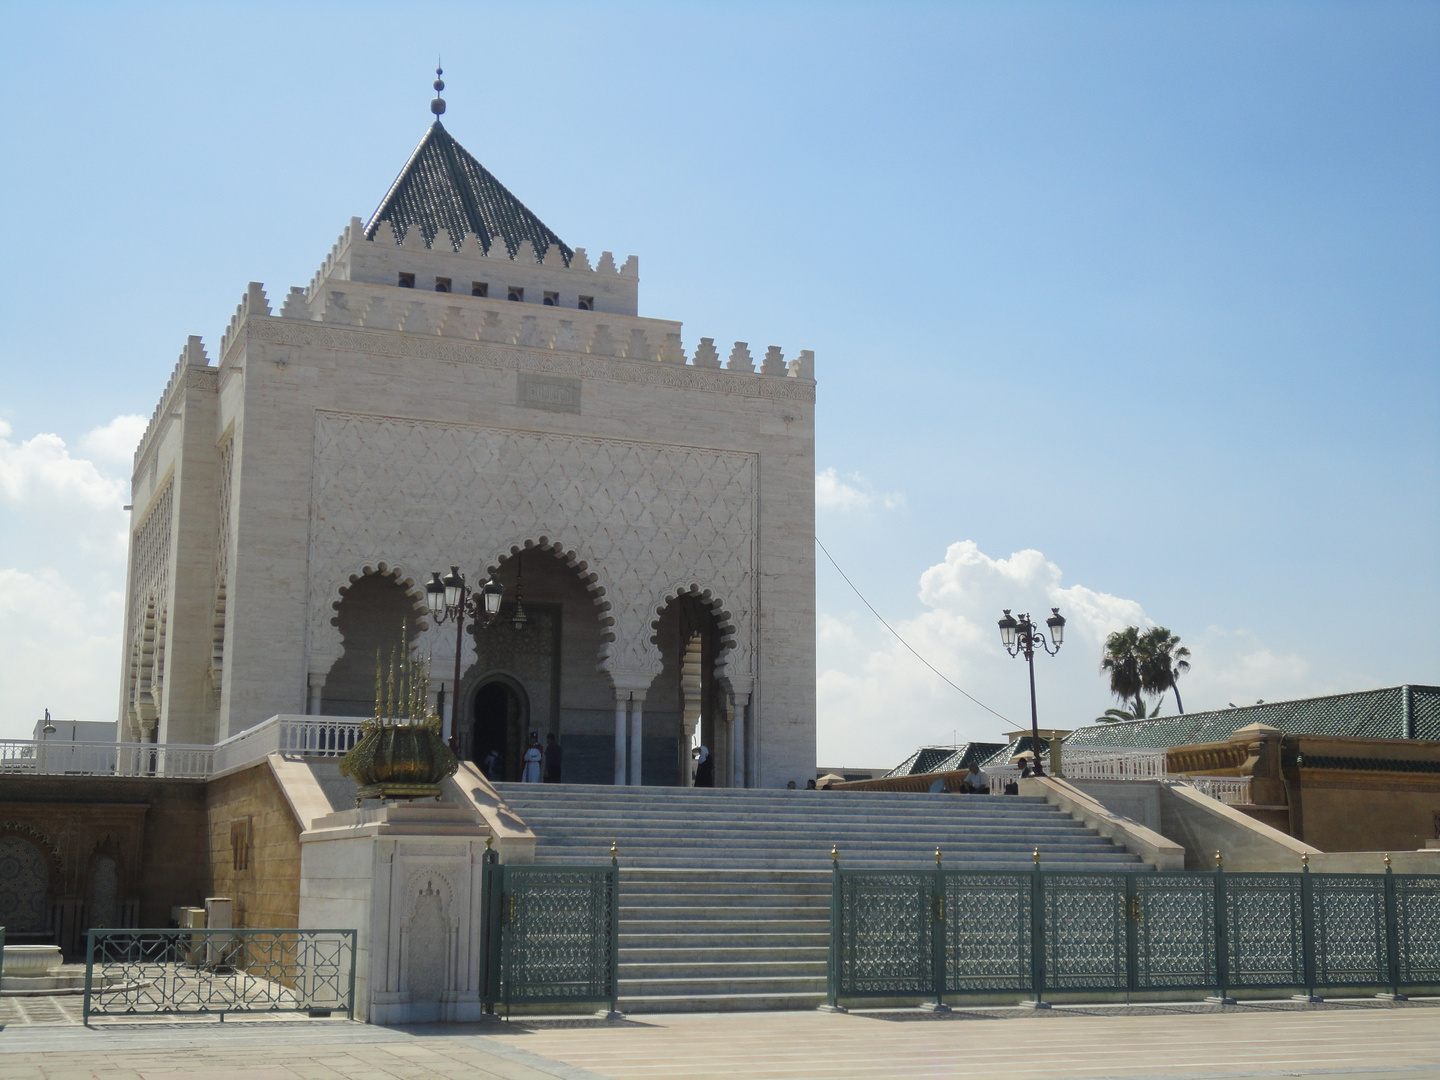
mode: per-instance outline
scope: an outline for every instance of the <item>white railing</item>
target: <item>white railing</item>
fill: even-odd
[[[1229,805],[1251,805],[1251,782],[1253,778],[1248,776],[1237,777],[1178,776],[1174,778],[1193,786],[1202,793]]]
[[[360,739],[361,718],[339,717],[281,716],[280,753],[307,756],[341,756],[350,750]]]
[[[215,745],[214,769],[217,773],[259,761],[273,753],[285,755],[330,757],[343,755],[359,741],[362,718],[294,715],[277,715]]]
[[[1166,749],[1115,747],[1102,750],[1063,750],[1061,767],[1065,777],[1072,779],[1109,779],[1118,780],[1161,779],[1167,776]]]
[[[0,774],[69,775],[203,779],[260,761],[271,753],[309,757],[335,757],[345,754],[360,738],[361,718],[295,716],[276,716],[213,746],[159,743],[50,742],[45,740],[0,740]]]
[[[0,740],[0,774],[66,775],[138,777],[156,776],[176,778],[203,779],[211,775],[214,750],[208,746],[176,744],[77,742],[50,743],[44,740]]]
[[[1167,780],[1189,784],[1201,792],[1229,805],[1251,805],[1251,777],[1225,777],[1174,775],[1168,773],[1166,749],[1116,747],[1088,749],[1063,750],[1061,769],[1066,780]],[[991,766],[985,770],[989,780],[989,790],[992,795],[1002,795],[1006,784],[1020,780],[1021,771],[1018,765]],[[1042,755],[1042,765],[1048,762]]]

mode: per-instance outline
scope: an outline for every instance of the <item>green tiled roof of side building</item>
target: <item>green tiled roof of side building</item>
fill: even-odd
[[[936,746],[920,747],[899,765],[886,774],[886,778],[961,770],[973,763],[979,764],[993,756],[1005,744],[995,743],[970,742],[953,746]]]
[[[1382,689],[1291,700],[1084,727],[1065,738],[1065,747],[1174,747],[1225,741],[1239,728],[1255,724],[1268,725],[1288,734],[1440,740],[1440,687],[1425,685],[1404,685]]]

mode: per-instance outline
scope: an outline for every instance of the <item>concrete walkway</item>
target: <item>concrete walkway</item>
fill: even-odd
[[[805,1012],[650,1016],[616,1023],[579,1019],[391,1029],[336,1021],[268,1019],[217,1023],[212,1019],[114,1024],[88,1029],[64,1022],[11,1023],[0,1035],[0,1080],[424,1080],[429,1077],[588,1080],[839,1080],[985,1077],[989,1080],[1123,1080],[1311,1077],[1338,1080],[1433,1080],[1440,1075],[1440,1000],[1391,1005],[1371,1000],[1307,1006],[1285,1002],[1253,1003],[1225,1009],[1196,1005],[1058,1008],[1039,1014],[1016,1009],[972,1009],[939,1016],[912,1011],[838,1015]]]

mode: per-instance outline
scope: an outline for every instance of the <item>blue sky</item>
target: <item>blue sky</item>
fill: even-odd
[[[1097,667],[1102,634],[1127,622],[1163,622],[1195,649],[1187,709],[1440,677],[1440,8],[1434,3],[497,5],[9,5],[0,11],[0,203],[7,207],[7,256],[0,265],[0,735],[21,735],[46,705],[65,717],[111,718],[117,691],[126,473],[136,415],[148,417],[188,333],[216,343],[248,280],[262,280],[273,298],[308,280],[351,215],[368,216],[426,127],[435,53],[445,54],[449,129],[570,244],[641,257],[641,313],[684,320],[687,349],[704,336],[817,352],[819,535],[869,598],[933,664],[1011,721],[1027,720],[1025,673],[998,650],[999,606],[1072,613],[1072,640],[1039,670],[1042,721],[1073,727],[1111,704]],[[818,567],[821,764],[891,764],[918,742],[992,736],[1004,726],[922,669],[874,622],[822,556]]]

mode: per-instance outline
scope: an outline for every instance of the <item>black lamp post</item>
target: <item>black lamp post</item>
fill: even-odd
[[[1062,645],[1065,621],[1056,608],[1052,608],[1052,615],[1045,620],[1050,640],[1034,623],[1029,614],[1021,614],[1018,619],[1011,616],[1010,609],[1005,609],[999,625],[1003,646],[1012,657],[1024,654],[1029,668],[1030,696],[1032,719],[1032,747],[1035,775],[1044,776],[1040,756],[1035,687],[1034,663],[1035,647],[1040,646],[1049,655],[1056,655]]]
[[[494,619],[500,609],[503,587],[492,578],[486,580],[477,592],[472,592],[457,566],[452,566],[450,573],[442,580],[437,572],[432,572],[432,577],[425,587],[428,608],[437,625],[452,619],[456,625],[455,671],[451,698],[447,737],[451,749],[458,754],[458,734],[455,723],[455,710],[458,704],[458,686],[461,675],[461,660],[464,627],[467,616],[476,620],[483,614],[488,622]]]

